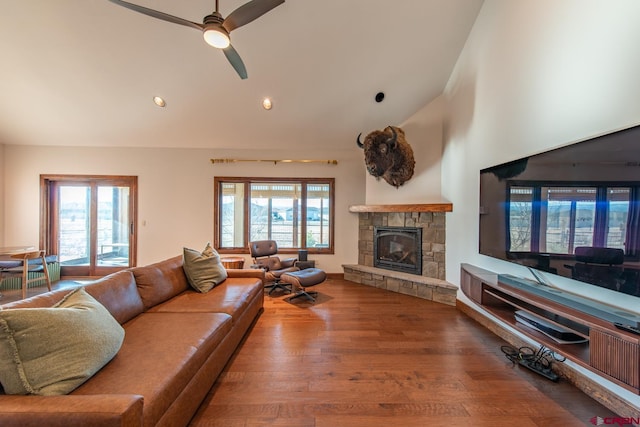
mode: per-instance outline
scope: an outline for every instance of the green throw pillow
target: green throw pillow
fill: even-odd
[[[60,395],[69,393],[87,380],[112,359],[120,349],[124,338],[124,330],[103,305],[90,296],[83,288],[79,288],[66,295],[55,307],[39,308],[21,308],[0,310],[0,381],[6,394]]]
[[[202,293],[210,291],[214,286],[223,282],[227,277],[227,273],[225,267],[221,264],[219,255],[208,242],[202,253],[192,249],[184,248],[183,255],[184,256],[183,267],[189,283],[196,290]]]

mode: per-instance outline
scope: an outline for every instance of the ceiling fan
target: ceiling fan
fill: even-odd
[[[225,18],[219,13],[218,0],[215,3],[215,11],[203,18],[203,23],[201,24],[128,2],[120,0],[108,0],[113,3],[143,14],[159,19],[197,29],[203,32],[204,39],[209,45],[223,50],[226,57],[241,78],[246,80],[247,72],[244,63],[237,52],[230,43],[229,33],[234,30],[258,18],[286,1],[284,0],[253,0],[237,8]]]

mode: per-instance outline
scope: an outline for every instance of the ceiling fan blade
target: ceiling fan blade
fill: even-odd
[[[229,32],[250,22],[256,19],[283,3],[286,0],[253,0],[237,8],[226,17],[223,23],[223,27]]]
[[[173,23],[190,27],[202,31],[204,27],[202,24],[197,23],[181,18],[161,12],[138,5],[130,3],[125,1],[119,0],[108,0],[111,2],[129,9],[149,16],[155,18]]]
[[[236,50],[229,44],[229,47],[222,49],[226,57],[238,74],[242,80],[248,78],[246,69],[244,64],[242,60]]]

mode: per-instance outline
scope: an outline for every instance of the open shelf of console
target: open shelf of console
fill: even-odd
[[[636,393],[640,393],[640,336],[614,327],[615,322],[634,325],[640,320],[640,316],[587,298],[534,282],[529,280],[508,275],[500,275],[469,264],[461,264],[461,290],[471,300],[491,314],[530,338],[564,356],[568,359]],[[532,326],[517,320],[515,315],[518,311],[533,319],[540,319],[546,327],[569,332],[576,335],[580,342],[574,343],[560,343],[555,339]]]

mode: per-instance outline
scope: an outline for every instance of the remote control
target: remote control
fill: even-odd
[[[630,325],[625,325],[621,323],[615,322],[614,325],[616,328],[638,335],[640,335],[640,329],[632,326]]]

